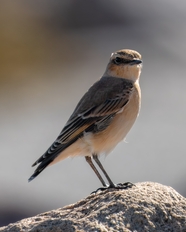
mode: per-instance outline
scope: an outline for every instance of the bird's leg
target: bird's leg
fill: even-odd
[[[85,158],[88,163],[95,173],[101,182],[104,187],[108,187],[107,186],[105,182],[96,168],[92,161],[91,157],[89,156],[85,156]]]
[[[103,167],[101,163],[98,158],[97,154],[93,154],[93,158],[97,164],[104,174],[109,183],[109,188],[115,188],[116,187],[114,183],[112,181]]]
[[[107,179],[109,183],[108,189],[109,188],[124,189],[131,188],[132,186],[136,186],[130,182],[122,183],[118,183],[120,184],[115,185],[112,181],[103,167],[99,159],[98,158],[97,154],[93,154],[93,158],[97,164],[104,174]],[[107,188],[101,188],[97,190],[103,190]]]
[[[85,156],[86,161],[87,161],[97,176],[101,182],[103,186],[104,187],[100,188],[93,192],[94,193],[95,193],[100,190],[103,191],[109,188],[121,189],[125,189],[130,188],[135,184],[129,183],[131,182],[124,183],[120,183],[116,185],[114,184],[103,167],[96,154],[92,154],[94,155],[92,156],[95,161],[104,174],[107,179],[109,183],[109,186],[107,185],[98,171],[92,161],[92,158],[89,156]]]

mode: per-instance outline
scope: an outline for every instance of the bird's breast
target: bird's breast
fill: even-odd
[[[140,88],[138,84],[135,84],[134,89],[128,102],[120,113],[116,114],[114,118],[108,127],[104,130],[98,133],[88,135],[87,140],[85,135],[85,139],[88,143],[92,152],[99,154],[102,153],[109,153],[118,143],[124,139],[134,123],[139,113],[141,100],[141,95]]]

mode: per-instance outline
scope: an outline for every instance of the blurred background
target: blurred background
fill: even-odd
[[[48,168],[33,181],[28,184],[27,180],[35,169],[30,167],[34,161],[41,156],[56,138],[83,94],[104,72],[111,53],[119,49],[128,48],[136,50],[142,54],[144,64],[140,81],[142,92],[142,106],[140,116],[124,142],[120,143],[107,158],[101,157],[104,166],[115,183],[130,181],[134,183],[146,181],[158,182],[165,185],[171,186],[186,197],[186,185],[185,181],[186,167],[185,141],[186,135],[185,127],[186,117],[186,45],[186,4],[184,0],[166,0],[162,1],[134,0],[129,1],[121,0],[97,0],[91,1],[81,0],[51,1],[47,0],[17,1],[1,0],[0,5],[0,140],[1,145],[0,180],[0,226],[46,211],[58,208],[75,202],[85,197],[101,186],[99,181],[86,162],[84,158],[70,158]]]

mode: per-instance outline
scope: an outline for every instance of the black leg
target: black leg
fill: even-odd
[[[95,173],[101,182],[104,187],[108,187],[107,186],[105,182],[96,168],[92,161],[91,157],[89,156],[85,156],[85,158],[88,163]]]
[[[95,161],[104,174],[107,179],[109,183],[109,186],[107,185],[98,171],[92,161],[92,158],[89,156],[85,156],[86,161],[87,161],[97,176],[101,182],[103,186],[104,187],[100,188],[93,192],[94,193],[95,193],[100,190],[103,191],[109,188],[122,189],[127,189],[132,187],[135,186],[135,185],[129,182],[124,183],[120,183],[116,185],[114,184],[103,167],[96,154],[95,154],[92,156]]]
[[[95,154],[94,153],[93,158],[97,164],[104,174],[109,183],[109,187],[111,188],[115,188],[116,187],[112,181],[103,167],[101,163],[98,158],[97,154]]]

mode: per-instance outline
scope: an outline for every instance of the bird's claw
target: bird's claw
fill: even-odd
[[[131,188],[136,185],[130,182],[124,182],[126,183],[121,183],[117,184],[115,188],[118,189],[124,189]]]
[[[109,189],[126,189],[131,188],[136,185],[130,182],[124,182],[126,183],[122,183],[114,184],[114,187],[113,185],[109,185],[99,188],[95,191],[94,191],[90,194],[97,193],[99,191],[103,191]]]

